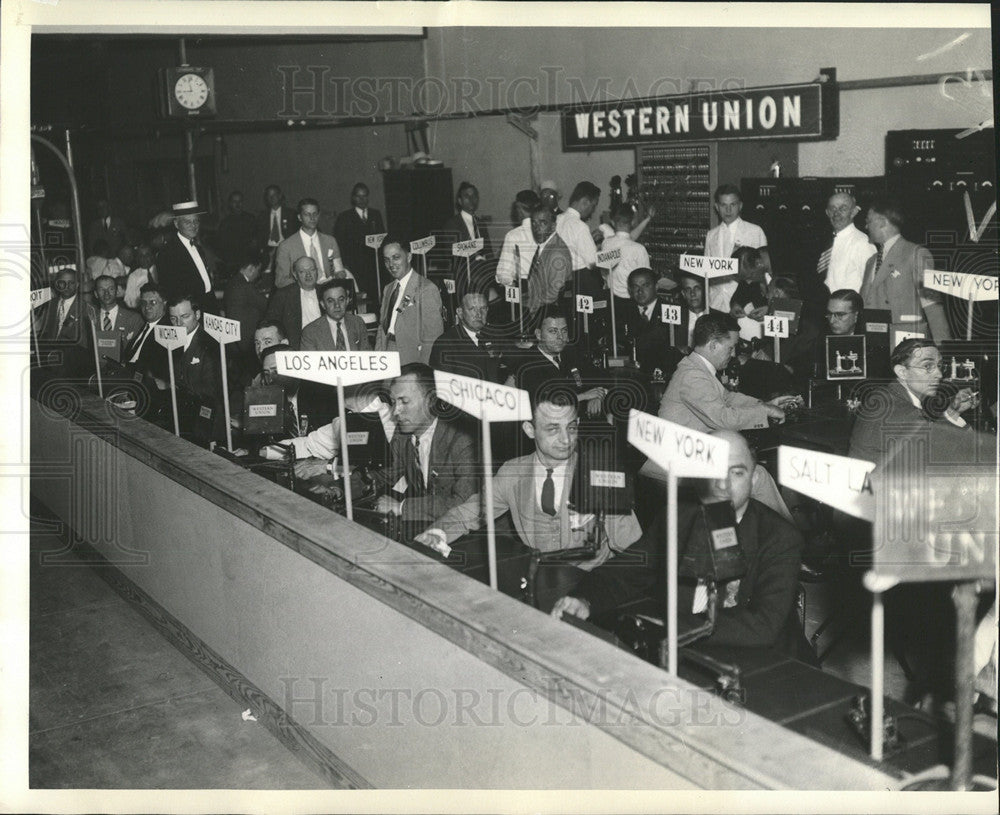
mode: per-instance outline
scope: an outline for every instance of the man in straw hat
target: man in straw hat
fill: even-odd
[[[157,256],[157,270],[161,285],[168,300],[186,293],[192,293],[199,301],[196,305],[206,311],[217,314],[218,308],[204,252],[199,243],[200,217],[204,212],[196,200],[173,204],[171,210],[176,231],[169,236]]]

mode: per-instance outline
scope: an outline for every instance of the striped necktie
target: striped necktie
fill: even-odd
[[[112,331],[112,325],[109,312],[106,309],[103,313],[102,331],[107,332]]]
[[[336,321],[334,351],[345,351],[347,350],[343,332],[343,326],[341,320]]]
[[[876,256],[873,271],[877,273],[880,269],[884,259],[883,248],[883,244],[876,244]]]

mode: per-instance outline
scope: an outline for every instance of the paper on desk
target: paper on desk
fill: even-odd
[[[252,713],[251,709],[246,709],[241,714],[243,721],[251,721],[256,722],[257,720],[255,716]]]

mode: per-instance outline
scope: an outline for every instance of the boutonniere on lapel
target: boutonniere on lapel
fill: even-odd
[[[415,302],[412,296],[408,295],[405,295],[400,304],[396,310],[398,314],[410,306]]]
[[[200,364],[200,358],[196,357],[193,357],[190,362],[190,364]]]
[[[892,272],[891,270],[890,276],[894,279],[898,278],[901,274],[899,270],[893,267],[892,268]]]

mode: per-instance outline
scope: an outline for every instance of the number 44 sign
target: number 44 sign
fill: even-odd
[[[764,335],[779,338],[785,338],[789,337],[789,321],[787,317],[781,317],[774,315],[767,315],[764,320]]]

